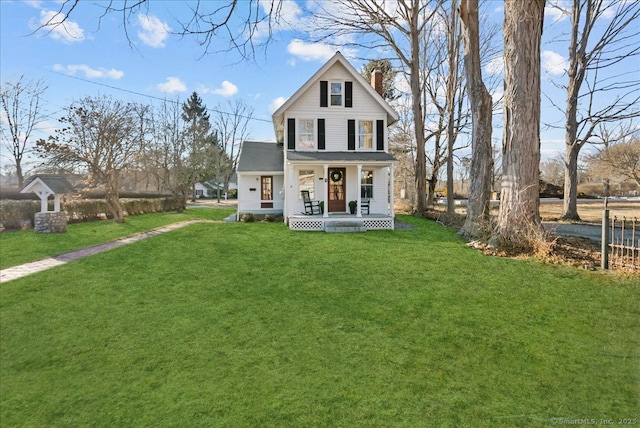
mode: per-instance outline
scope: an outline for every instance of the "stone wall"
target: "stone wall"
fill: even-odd
[[[39,233],[63,233],[67,231],[67,214],[64,212],[40,212],[35,214],[35,221],[34,230]]]

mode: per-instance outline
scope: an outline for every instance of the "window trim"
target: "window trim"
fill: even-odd
[[[329,82],[328,101],[329,107],[344,107],[345,89],[345,82],[343,81],[333,80]],[[333,84],[340,84],[340,93],[338,94],[333,92]],[[333,95],[340,95],[340,104],[333,104]]]
[[[374,170],[372,169],[363,169],[361,170],[360,181],[360,191],[361,199],[365,199],[374,200],[375,190]],[[371,189],[371,196],[369,197],[362,196],[363,192],[364,186],[370,187]],[[362,183],[366,176],[365,173],[366,173],[369,172],[371,176],[371,184],[366,183]]]
[[[274,185],[273,180],[273,176],[261,176],[260,179],[260,200],[263,201],[273,201],[273,191]],[[269,182],[269,195],[265,195],[265,183],[268,178]],[[266,198],[264,197],[267,196]]]
[[[309,190],[311,199],[315,199],[315,181],[316,171],[313,169],[298,169],[298,199],[302,199],[301,190]],[[311,189],[302,187],[300,181],[300,177],[302,172],[310,173],[311,177]]]
[[[316,150],[317,146],[317,128],[316,119],[306,118],[297,118],[296,135],[296,150]],[[302,124],[303,121],[310,123],[312,127],[311,138],[311,146],[307,147],[303,146],[301,138],[302,132],[301,132],[303,127]]]
[[[356,119],[356,133],[355,137],[356,141],[356,151],[376,151],[376,121],[372,119]],[[371,147],[361,147],[361,136],[366,134],[360,134],[361,124],[364,122],[371,122]]]

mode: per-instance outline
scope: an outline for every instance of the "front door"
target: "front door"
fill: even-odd
[[[328,201],[328,212],[346,212],[346,207],[345,194],[346,172],[346,168],[328,168],[329,178],[329,182],[327,199]]]

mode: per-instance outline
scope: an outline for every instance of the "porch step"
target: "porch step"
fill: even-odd
[[[339,220],[337,221],[333,221],[325,222],[325,232],[367,232],[363,221],[351,220]]]

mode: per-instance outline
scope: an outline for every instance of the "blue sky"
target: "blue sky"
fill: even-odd
[[[267,51],[257,50],[256,62],[243,62],[235,52],[215,53],[227,47],[226,41],[214,41],[207,55],[195,37],[181,37],[172,33],[180,30],[179,22],[190,13],[182,1],[152,1],[150,6],[129,17],[126,36],[120,14],[112,13],[99,20],[102,10],[92,1],[82,1],[65,25],[51,31],[34,31],[40,23],[54,16],[60,5],[60,1],[18,1],[0,0],[0,72],[2,82],[14,79],[23,74],[30,79],[42,79],[49,87],[43,98],[48,120],[40,126],[45,136],[52,132],[64,108],[74,100],[89,95],[112,95],[121,99],[158,104],[160,98],[185,99],[196,90],[208,108],[212,109],[231,100],[240,99],[255,110],[249,127],[252,140],[274,140],[270,114],[303,84],[336,50],[328,46],[303,42],[295,31],[276,31]],[[564,106],[564,95],[548,83],[551,79],[560,79],[566,67],[566,43],[558,43],[558,35],[566,30],[567,17],[548,6],[543,39],[543,90]],[[563,130],[542,130],[542,157],[548,157],[563,149]],[[292,24],[304,20],[295,1],[285,2],[284,13]],[[502,1],[488,2],[487,11],[495,22],[502,22]],[[543,121],[558,121],[562,115],[551,109],[543,96]],[[340,49],[345,56],[376,57],[369,52],[357,52],[350,48]],[[501,73],[501,59],[497,57],[485,73]],[[356,69],[360,69],[364,62],[352,60]],[[500,140],[499,129],[493,139]],[[3,153],[2,165],[7,162]],[[222,3],[204,2],[209,5]]]

